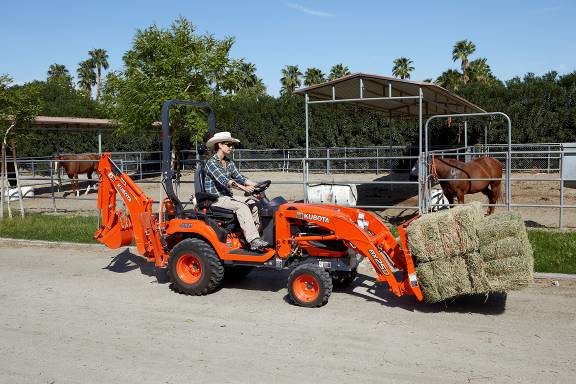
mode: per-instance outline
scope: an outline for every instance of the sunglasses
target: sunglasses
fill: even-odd
[[[228,142],[225,142],[221,143],[231,148],[234,147],[234,143]]]

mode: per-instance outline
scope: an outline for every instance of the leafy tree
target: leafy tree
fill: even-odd
[[[95,66],[97,71],[96,98],[98,101],[100,98],[101,80],[101,76],[102,68],[106,71],[109,67],[107,50],[101,49],[94,49],[89,52],[91,63]]]
[[[320,69],[316,68],[312,67],[314,68],[308,68],[305,73],[304,78],[304,85],[306,86],[310,86],[318,84],[325,82],[325,76]]]
[[[405,57],[401,57],[394,60],[394,66],[392,72],[394,76],[399,78],[404,79],[410,78],[410,73],[415,69],[410,65],[414,63],[409,59]]]
[[[121,131],[126,132],[149,130],[153,123],[160,119],[161,107],[166,100],[175,99],[216,102],[223,97],[236,98],[235,91],[242,88],[242,82],[246,86],[254,84],[254,68],[243,61],[230,58],[230,52],[235,40],[230,37],[220,40],[209,34],[200,35],[195,33],[195,28],[190,21],[184,18],[179,18],[173,22],[169,28],[163,30],[154,24],[143,30],[138,30],[133,40],[133,45],[123,56],[125,70],[108,73],[104,91],[104,103],[110,112],[121,124]],[[170,114],[174,148],[189,146],[198,138],[202,138],[207,126],[204,111],[197,109],[175,107]],[[260,82],[256,82],[255,86],[262,86]]]
[[[301,86],[302,82],[301,83],[301,78],[302,74],[299,69],[297,65],[287,65],[282,71],[282,75],[281,82],[282,86],[281,90],[281,94],[289,94],[293,93],[296,88]]]
[[[55,63],[50,66],[47,72],[47,81],[58,82],[66,84],[72,85],[72,78],[68,70],[64,65]]]
[[[84,92],[87,97],[90,97],[92,88],[96,83],[96,75],[94,71],[94,64],[91,59],[89,59],[79,63],[77,70],[78,82],[79,87]]]
[[[351,74],[351,73],[348,67],[343,65],[342,63],[334,65],[331,69],[328,78],[328,80],[334,80],[338,78],[346,76]]]
[[[476,51],[476,47],[474,43],[465,39],[455,43],[452,54],[453,61],[461,60],[461,68],[463,75],[464,73],[463,80],[464,84],[468,83],[468,79],[466,71],[468,67],[469,63],[468,57]]]

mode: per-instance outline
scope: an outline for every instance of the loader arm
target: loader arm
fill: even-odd
[[[387,282],[392,292],[398,296],[405,294],[415,295],[419,300],[423,298],[410,253],[402,247],[387,227],[376,215],[363,210],[332,205],[285,204],[277,213],[276,245],[280,257],[286,257],[290,251],[292,242],[302,242],[318,240],[343,240],[347,246],[367,258],[377,273],[377,280],[381,282]],[[330,230],[333,234],[322,236],[296,236],[291,238],[290,229],[290,221],[295,219],[309,221]],[[396,273],[399,269],[403,272],[401,278],[397,280]],[[364,220],[359,220],[359,214],[364,214]]]
[[[153,201],[141,190],[127,174],[119,169],[111,159],[111,153],[103,153],[100,157],[97,171],[100,181],[98,196],[98,207],[101,211],[102,225],[95,235],[96,239],[110,248],[116,248],[129,245],[135,241],[139,253],[160,267],[165,266],[169,255],[162,245],[162,240],[157,218],[152,212]],[[116,207],[117,195],[121,198],[126,208],[127,214],[123,210]]]

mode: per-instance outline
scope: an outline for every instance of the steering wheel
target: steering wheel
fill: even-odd
[[[267,181],[260,182],[254,186],[254,190],[252,193],[246,192],[244,194],[245,196],[249,196],[260,193],[268,189],[271,184],[271,180],[265,180]]]

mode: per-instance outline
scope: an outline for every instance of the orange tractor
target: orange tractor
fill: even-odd
[[[95,235],[96,239],[111,248],[117,248],[135,243],[139,254],[155,265],[158,277],[168,276],[175,291],[190,295],[205,295],[217,289],[226,275],[242,275],[257,267],[291,270],[287,283],[289,295],[295,304],[306,307],[318,307],[327,303],[334,284],[344,286],[351,283],[355,277],[358,265],[365,256],[374,268],[379,282],[386,282],[395,295],[415,295],[419,300],[423,299],[412,258],[408,250],[404,228],[399,228],[400,244],[384,223],[373,213],[359,209],[333,205],[291,203],[280,197],[269,200],[265,193],[270,181],[258,184],[254,192],[261,219],[261,236],[274,247],[254,253],[243,238],[241,229],[232,211],[210,205],[217,197],[204,192],[204,162],[198,162],[195,177],[195,207],[189,210],[178,198],[172,185],[173,173],[170,164],[169,108],[173,105],[185,105],[205,108],[208,113],[209,136],[215,134],[215,116],[210,104],[169,99],[162,107],[163,146],[162,177],[167,197],[160,205],[159,213],[152,213],[153,200],[144,194],[135,182],[112,161],[110,153],[102,153],[98,168],[100,180],[98,204],[102,217],[102,225]],[[124,202],[125,210],[116,208],[117,196]]]

